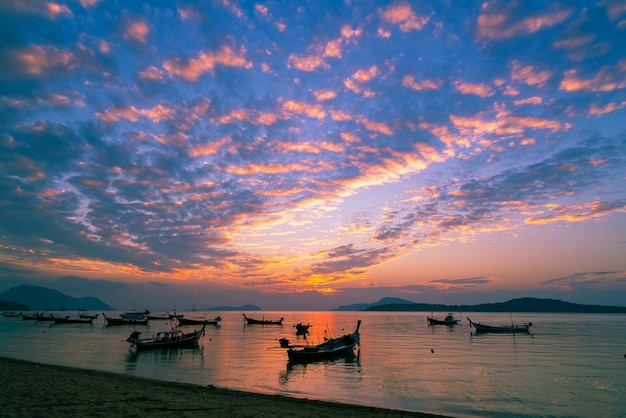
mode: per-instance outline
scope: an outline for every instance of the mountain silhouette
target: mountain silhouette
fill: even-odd
[[[89,297],[75,298],[64,294],[55,290],[37,286],[29,285],[21,285],[12,288],[0,294],[0,300],[11,301],[25,305],[31,310],[55,310],[64,309],[73,310],[77,309],[92,310],[114,310],[109,305],[94,297]]]

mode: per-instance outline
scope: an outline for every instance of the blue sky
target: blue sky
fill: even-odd
[[[266,309],[322,309],[389,296],[434,303],[483,303],[519,296],[551,297],[581,303],[623,305],[626,298],[626,51],[626,4],[619,1],[579,2],[248,2],[226,1],[121,2],[88,0],[57,2],[14,0],[0,3],[0,188],[0,292],[20,283],[42,284],[75,296],[95,295],[114,306],[197,307],[254,303]]]

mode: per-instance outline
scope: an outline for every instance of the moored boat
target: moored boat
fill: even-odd
[[[80,311],[79,313],[79,317],[81,318],[96,319],[98,318],[99,314],[92,315],[85,311]]]
[[[179,326],[180,325],[200,325],[204,324],[211,325],[216,325],[221,321],[221,317],[217,316],[215,319],[211,320],[203,319],[189,318],[185,318],[181,317],[177,318]]]
[[[142,339],[139,337],[142,332],[136,331],[132,332],[127,340],[131,345],[128,350],[134,351],[138,351],[150,349],[183,348],[192,348],[196,347],[199,340],[204,334],[206,324],[204,324],[202,328],[189,333],[183,333],[183,331],[176,329],[166,331],[158,332],[155,337],[151,338]]]
[[[244,312],[243,317],[244,315],[244,320],[247,324],[252,325],[252,324],[269,325],[282,325],[284,318],[280,318],[279,320],[265,320],[264,318],[259,320],[260,319],[255,319],[247,317]]]
[[[147,325],[148,321],[147,317],[144,316],[143,319],[129,319],[121,317],[117,318],[109,317],[103,313],[104,318],[107,325]]]
[[[342,336],[337,338],[329,338],[321,344],[315,345],[309,345],[299,346],[293,345],[288,347],[287,353],[290,362],[307,362],[331,359],[352,354],[354,348],[360,341],[360,336],[359,331],[361,320],[358,320],[357,325],[354,332]]]
[[[529,329],[532,323],[517,325],[513,324],[509,325],[494,326],[490,325],[486,325],[473,322],[468,316],[468,320],[471,326],[475,329],[477,333],[529,333]]]
[[[431,317],[427,317],[428,323],[430,325],[447,325],[449,326],[459,324],[460,320],[454,318],[454,317],[453,313],[448,313],[448,315],[442,320],[434,318],[431,314]]]
[[[92,324],[93,319],[91,318],[73,317],[68,316],[64,317],[55,317],[54,322],[56,324]]]
[[[300,335],[301,334],[307,333],[310,327],[311,327],[310,323],[306,324],[301,323],[297,323],[297,324],[293,326],[296,328],[296,334]]]

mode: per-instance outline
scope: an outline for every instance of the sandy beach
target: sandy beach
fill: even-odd
[[[294,398],[284,396],[260,394],[203,386],[141,378],[118,374],[36,363],[0,357],[0,415],[6,418],[14,417],[176,417],[321,417],[349,416],[368,417],[442,417],[436,415]]]

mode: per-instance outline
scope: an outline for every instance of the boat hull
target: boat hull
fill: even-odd
[[[133,332],[127,341],[131,343],[130,351],[141,351],[159,349],[182,348],[194,348],[198,347],[198,340],[204,335],[205,325],[202,329],[186,334],[178,334],[174,335],[170,333],[160,333],[156,338],[140,339],[138,332]]]
[[[474,327],[475,331],[478,333],[524,333],[529,334],[530,324],[526,325],[497,326],[490,326],[472,322],[470,318],[466,318],[470,321],[470,326]]]
[[[261,320],[250,318],[249,318],[244,314],[243,314],[245,322],[250,325],[282,325],[283,319],[282,317],[280,320]]]

